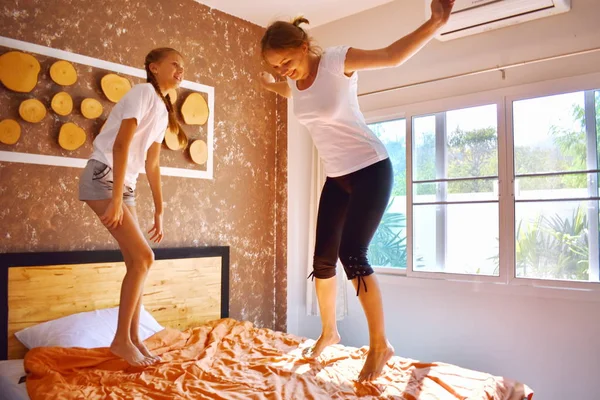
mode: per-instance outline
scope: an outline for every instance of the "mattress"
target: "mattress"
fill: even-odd
[[[29,400],[25,383],[19,383],[19,381],[25,374],[23,366],[23,359],[13,360],[0,361],[0,400]]]

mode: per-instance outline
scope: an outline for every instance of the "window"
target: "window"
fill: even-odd
[[[413,149],[413,271],[420,271],[465,274],[498,275],[498,244],[496,239],[499,234],[498,163],[497,105],[494,104],[427,115],[416,116],[412,119]]]
[[[395,179],[393,193],[388,209],[369,249],[369,257],[373,265],[403,268],[408,276],[441,277],[461,275],[463,279],[519,284],[530,284],[551,281],[550,286],[587,287],[600,280],[600,90],[585,90],[548,95],[547,88],[553,87],[544,82],[511,89],[514,97],[504,95],[505,89],[476,96],[489,100],[477,102],[467,98],[443,100],[406,107],[403,111],[407,118],[374,123],[369,126],[387,147],[394,167]],[[572,78],[580,88],[590,84],[578,78]]]
[[[598,190],[598,137],[600,133],[600,104],[598,91],[583,91],[572,93],[521,100],[513,102],[514,169],[515,177],[515,277],[525,278],[598,282],[599,203]]]
[[[368,125],[370,128],[385,145],[388,151],[394,172],[394,182],[390,201],[379,227],[372,240],[368,251],[370,263],[375,266],[384,267],[389,267],[405,269],[407,264],[406,206],[406,119],[400,119]]]

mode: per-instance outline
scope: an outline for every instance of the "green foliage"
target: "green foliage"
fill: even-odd
[[[450,134],[448,138],[448,178],[454,178],[488,176],[493,176],[497,175],[497,133],[495,128],[491,127],[468,131],[464,131],[458,127],[455,131]],[[489,192],[493,191],[493,182],[490,180],[472,180],[468,181],[460,181],[448,184],[448,193],[470,193]]]
[[[589,280],[589,252],[586,210],[579,206],[571,216],[563,219],[559,216],[547,217],[540,215],[530,221],[521,221],[517,227],[516,256],[517,276],[546,279]]]
[[[372,240],[368,250],[369,260],[372,265],[379,266],[388,266],[400,268],[406,268],[407,258],[406,235],[406,218],[404,214],[400,213],[389,212],[395,198],[393,198],[388,205],[384,214],[381,222]]]
[[[570,130],[553,126],[550,133],[555,143],[560,151],[560,157],[558,169],[562,171],[569,171],[584,170],[588,169],[587,164],[587,145],[586,132],[585,109],[578,104],[572,105],[571,115],[574,121],[578,122],[579,130]],[[552,186],[556,188],[587,188],[587,178],[586,174],[563,175],[559,186]],[[600,92],[596,91],[595,109],[597,144],[600,140]]]
[[[550,217],[539,215],[531,220],[521,220],[517,226],[516,237],[516,273],[518,277],[545,279],[577,280],[584,281],[589,280],[589,252],[586,209],[579,207],[573,213],[571,217],[562,218],[558,215]],[[498,255],[491,258],[497,263],[495,273],[498,274],[499,262]]]

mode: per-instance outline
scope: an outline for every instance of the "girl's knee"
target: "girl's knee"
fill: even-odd
[[[155,260],[154,254],[151,248],[147,247],[135,252],[133,256],[134,260],[133,264],[138,268],[139,268],[143,271],[148,271],[151,266]]]

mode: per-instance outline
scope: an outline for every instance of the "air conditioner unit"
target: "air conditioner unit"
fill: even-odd
[[[441,29],[436,38],[440,40],[445,41],[501,28],[561,13],[568,12],[571,8],[571,0],[456,0],[448,23]],[[431,14],[431,0],[425,0],[427,19]]]

